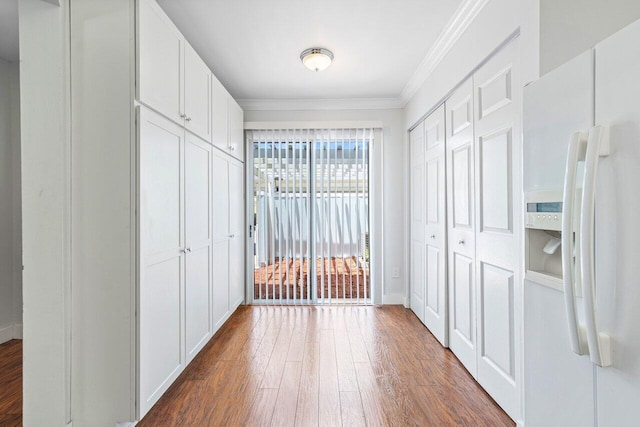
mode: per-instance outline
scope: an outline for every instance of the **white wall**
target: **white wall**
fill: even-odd
[[[64,426],[68,420],[67,413],[69,406],[69,343],[67,310],[70,285],[69,268],[69,178],[68,173],[70,141],[68,125],[69,121],[68,19],[69,13],[68,1],[62,0],[60,7],[37,0],[20,0],[19,5],[20,51],[20,90],[22,158],[23,257],[24,335],[23,383],[24,403],[23,421],[25,426]]]
[[[618,30],[640,18],[640,0],[540,0],[540,61],[541,75],[546,73],[593,46]]]
[[[12,338],[21,338],[22,334],[21,245],[20,191],[20,144],[19,113],[19,72],[18,63],[11,63],[0,59],[0,343]]]
[[[402,118],[402,110],[398,109],[381,110],[330,110],[308,111],[245,111],[245,121],[343,121],[347,120],[360,121],[369,121],[374,120],[383,122],[383,145],[382,149],[383,175],[383,255],[383,304],[403,304],[407,277],[403,267],[405,263],[404,258],[404,209],[403,201],[404,175],[403,166],[405,133]],[[392,269],[397,266],[401,271],[400,278],[392,278]]]

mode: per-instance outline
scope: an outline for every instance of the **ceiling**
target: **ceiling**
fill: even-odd
[[[0,58],[10,62],[17,61],[19,57],[19,48],[18,41],[19,37],[18,30],[18,0],[0,0]]]
[[[461,0],[234,0],[158,0],[158,2],[225,86],[235,98],[247,100],[272,99],[329,99],[398,98],[460,6]],[[327,70],[318,73],[307,70],[299,59],[300,52],[309,47],[326,47],[335,54],[334,62]]]

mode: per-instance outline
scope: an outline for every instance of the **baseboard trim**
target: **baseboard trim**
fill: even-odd
[[[16,339],[23,339],[23,324],[21,323],[17,323],[13,325],[13,338]]]
[[[20,323],[14,323],[16,324],[11,324],[7,326],[0,328],[0,344],[8,341],[14,339],[23,339],[23,325]]]
[[[403,305],[404,299],[404,295],[400,294],[391,294],[387,295],[383,295],[383,305]]]
[[[13,325],[11,325],[0,328],[0,344],[1,344],[10,340],[13,339]]]

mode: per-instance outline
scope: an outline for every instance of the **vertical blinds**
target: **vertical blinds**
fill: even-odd
[[[369,279],[369,152],[373,142],[374,128],[361,129],[314,129],[250,130],[246,134],[252,156],[248,162],[253,172],[254,232],[254,302],[295,304],[302,303],[321,304],[326,303],[365,304],[371,302],[371,287]]]

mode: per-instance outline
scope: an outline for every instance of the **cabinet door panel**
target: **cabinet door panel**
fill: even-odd
[[[244,161],[244,113],[242,109],[233,98],[229,97],[229,145],[232,155],[241,161]]]
[[[211,167],[212,163],[211,146],[193,135],[187,134],[185,146],[185,207],[186,273],[185,287],[186,341],[187,360],[191,360],[203,346],[212,333],[211,304],[211,245],[212,241],[211,226]]]
[[[212,218],[213,236],[216,241],[228,238],[229,233],[231,235],[229,211],[229,163],[222,154],[216,153],[213,156],[213,166],[212,170],[213,174],[212,182],[213,188],[213,203]]]
[[[182,123],[183,103],[183,88],[182,84],[183,70],[184,38],[174,25],[155,2],[150,0],[140,0],[138,14],[138,69],[137,80],[138,100],[160,112],[172,120]]]
[[[213,272],[213,318],[214,330],[218,329],[226,319],[230,311],[229,292],[229,239],[225,239],[213,243],[213,262],[212,266]]]
[[[145,266],[145,284],[140,291],[140,408],[141,414],[145,414],[177,377],[184,364],[182,353],[181,312],[182,299],[180,290],[181,262],[181,257],[175,257],[153,265]]]
[[[183,256],[181,250],[183,245],[182,178],[182,161],[184,154],[184,134],[181,128],[167,119],[145,109],[141,109],[139,117],[140,205],[140,279],[139,302],[140,358],[140,411],[142,416],[153,405],[184,367],[184,348],[182,308],[184,300],[183,291]]]
[[[212,144],[224,152],[229,153],[229,129],[228,100],[230,96],[220,82],[212,75],[212,89],[211,93],[212,113]]]
[[[241,234],[244,230],[245,217],[244,212],[244,174],[243,165],[240,163],[232,160],[229,164],[229,217],[231,234]]]
[[[185,265],[186,274],[185,287],[185,296],[186,306],[185,310],[186,322],[186,345],[187,361],[192,360],[210,337],[212,332],[211,293],[211,254],[209,245],[195,249],[187,254]]]
[[[208,141],[211,141],[211,122],[212,118],[211,107],[211,81],[212,75],[207,66],[189,44],[185,42],[184,69],[184,91],[185,95],[184,104],[184,112],[186,116],[186,128],[195,134]]]
[[[244,301],[245,291],[244,257],[244,237],[241,235],[234,235],[229,242],[230,251],[229,268],[229,298],[232,310]]]

